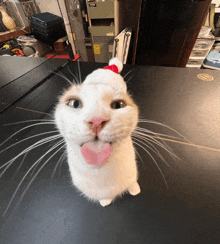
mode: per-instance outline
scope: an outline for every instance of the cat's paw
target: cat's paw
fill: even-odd
[[[139,184],[137,182],[133,183],[128,189],[128,192],[132,195],[134,196],[140,193],[141,192]]]
[[[112,200],[113,199],[104,199],[99,201],[102,206],[104,207],[110,204],[111,204]]]

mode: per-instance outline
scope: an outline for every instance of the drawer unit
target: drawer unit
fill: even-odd
[[[114,18],[114,1],[106,1],[104,2],[88,2],[87,4],[87,8],[90,20],[91,19],[110,18]]]

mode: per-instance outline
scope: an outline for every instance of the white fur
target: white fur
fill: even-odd
[[[127,92],[127,88],[126,84],[123,79],[121,75],[117,74],[114,72],[110,70],[101,69],[97,69],[87,76],[84,82],[84,84],[104,84],[112,86],[114,89],[125,93]]]
[[[55,120],[58,128],[66,141],[69,167],[73,183],[85,196],[92,200],[99,201],[102,206],[110,204],[116,197],[121,195],[123,192],[128,191],[133,195],[137,194],[141,191],[137,182],[138,175],[134,149],[131,138],[131,134],[134,130],[137,124],[138,116],[138,109],[126,92],[126,85],[122,77],[109,70],[102,70],[98,69],[88,76],[83,84],[77,87],[73,86],[60,98],[60,102],[57,107],[55,113]],[[109,120],[99,134],[99,140],[105,142],[112,142],[112,152],[107,162],[101,166],[93,166],[87,164],[81,153],[81,146],[86,142],[94,140],[94,135],[88,122],[94,117],[103,117],[107,120]],[[75,109],[68,106],[66,102],[71,98],[80,98],[83,104],[83,108]],[[121,109],[112,109],[110,105],[114,100],[123,99],[128,105]]]
[[[116,58],[112,58],[109,62],[109,65],[116,65],[118,69],[119,73],[121,72],[123,68],[123,64],[121,60],[119,58],[115,57]]]
[[[114,200],[116,196],[120,195],[124,192],[127,191],[132,184],[137,181],[137,168],[135,160],[135,156],[132,144],[130,136],[122,141],[114,144],[113,147],[113,151],[110,157],[108,162],[101,167],[96,167],[86,164],[80,152],[80,147],[74,146],[74,150],[72,144],[67,142],[68,160],[70,171],[72,177],[73,183],[84,195],[93,200],[99,200],[109,199]]]

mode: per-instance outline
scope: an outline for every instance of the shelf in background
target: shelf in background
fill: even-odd
[[[0,42],[3,42],[11,39],[16,38],[22,35],[24,35],[28,33],[30,33],[30,29],[28,28],[24,28],[22,29],[17,29],[13,31],[10,31],[0,32]]]

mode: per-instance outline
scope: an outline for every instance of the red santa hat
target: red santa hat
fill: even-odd
[[[83,84],[107,84],[111,85],[116,89],[120,89],[124,91],[125,92],[127,91],[127,87],[125,82],[123,78],[119,73],[121,72],[123,68],[123,64],[121,60],[117,58],[113,58],[109,61],[109,65],[101,69],[97,69],[87,76]]]
[[[109,62],[109,63],[110,64],[102,69],[107,69],[111,70],[116,73],[119,74],[123,68],[123,64],[120,59],[116,58],[112,58]]]

